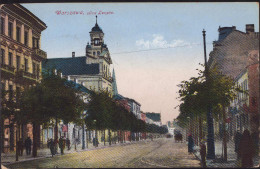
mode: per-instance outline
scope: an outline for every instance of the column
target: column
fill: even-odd
[[[21,29],[21,43],[24,44],[24,24],[22,24]]]
[[[5,35],[8,35],[8,15],[6,15],[5,18],[5,28],[4,26],[5,31]]]

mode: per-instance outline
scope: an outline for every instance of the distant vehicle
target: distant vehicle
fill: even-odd
[[[166,138],[172,138],[174,136],[172,134],[168,133],[167,135],[166,133]]]
[[[183,138],[181,133],[176,133],[174,136],[175,142],[182,142]]]

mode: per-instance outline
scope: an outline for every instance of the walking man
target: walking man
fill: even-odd
[[[60,138],[59,141],[59,147],[61,151],[61,154],[64,154],[63,150],[63,146],[64,142],[63,143],[63,138]]]
[[[235,150],[234,151],[236,152],[237,156],[237,160],[241,159],[240,158],[239,153],[239,145],[242,135],[239,131],[240,130],[238,130],[235,135],[234,141],[235,145]]]
[[[191,134],[189,134],[188,139],[188,152],[191,154],[193,152],[194,142]]]
[[[70,141],[67,137],[66,140],[67,149],[70,150]]]
[[[26,141],[25,139],[26,154],[29,155],[31,154],[31,150],[32,140],[31,141],[30,137],[27,137]]]
[[[54,156],[56,151],[55,150],[55,144],[53,140],[54,139],[50,139],[49,144],[50,152],[51,150],[52,158]]]

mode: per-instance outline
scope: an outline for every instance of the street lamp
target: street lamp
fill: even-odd
[[[210,103],[207,103],[207,122],[208,128],[207,145],[207,158],[210,159],[215,159],[215,153],[214,136],[214,131],[213,120],[211,112],[211,107]],[[206,34],[205,34],[206,32],[203,28],[202,34],[203,33],[204,52],[205,66],[205,72],[206,84],[206,88],[209,88],[208,77],[209,74],[207,62],[206,49],[206,42],[205,38]],[[208,95],[209,98],[209,93],[207,93]]]

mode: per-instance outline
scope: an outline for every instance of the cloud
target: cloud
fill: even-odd
[[[182,40],[172,40],[171,42],[167,42],[162,35],[158,34],[153,34],[152,36],[152,40],[148,40],[140,39],[136,41],[136,45],[140,47],[145,49],[162,48],[169,48],[181,46],[190,46],[193,44],[184,41]]]

